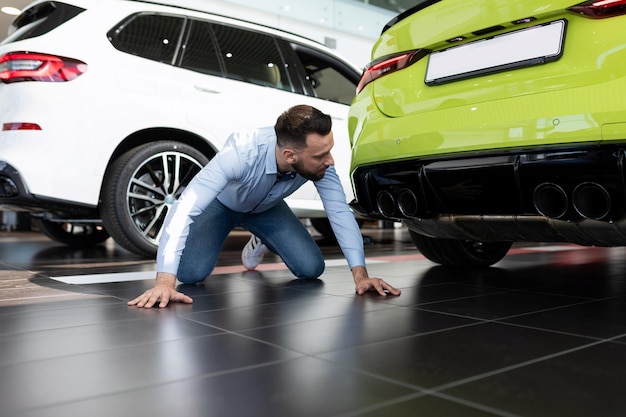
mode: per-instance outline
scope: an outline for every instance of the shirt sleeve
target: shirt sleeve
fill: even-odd
[[[223,191],[229,182],[238,179],[241,175],[241,163],[233,142],[229,141],[224,147],[191,181],[177,201],[170,208],[162,232],[157,253],[157,272],[168,272],[176,275],[189,230],[190,225],[194,222],[194,217],[201,213],[215,200],[219,193]]]
[[[340,247],[351,269],[356,266],[365,266],[365,260],[362,235],[353,213],[346,201],[346,197],[340,180],[333,166],[330,166],[322,179],[314,183],[319,193],[332,228],[334,232]]]

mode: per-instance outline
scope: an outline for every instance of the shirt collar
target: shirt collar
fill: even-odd
[[[290,171],[283,174],[279,173],[277,173],[277,181],[286,181],[294,179],[296,177],[297,173],[292,171]]]

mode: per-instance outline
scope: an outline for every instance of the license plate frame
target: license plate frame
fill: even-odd
[[[567,21],[563,19],[522,29],[434,52],[430,53],[424,82],[428,85],[438,85],[475,77],[536,65],[540,65],[560,59],[563,53]]]

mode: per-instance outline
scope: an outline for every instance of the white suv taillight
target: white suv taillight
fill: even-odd
[[[69,58],[45,54],[29,52],[10,52],[0,57],[0,81],[7,83],[30,81],[53,82],[64,82],[73,80],[87,71],[87,64],[81,61]]]

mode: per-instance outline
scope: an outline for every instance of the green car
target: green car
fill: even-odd
[[[372,62],[366,67],[350,110],[349,127],[352,148],[351,177],[356,198],[352,205],[355,212],[365,216],[403,222],[410,231],[414,243],[424,256],[439,264],[461,267],[485,267],[502,260],[514,242],[567,242],[583,245],[626,246],[626,0],[601,0],[575,3],[570,0],[425,0],[395,18],[385,26],[372,51]]]

